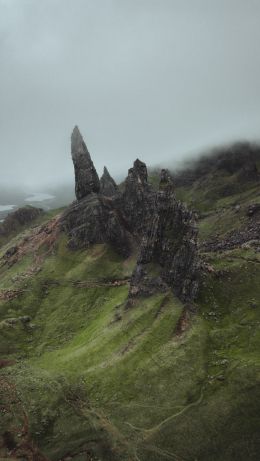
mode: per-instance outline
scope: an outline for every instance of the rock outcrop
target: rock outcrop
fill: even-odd
[[[194,220],[193,214],[184,207],[181,203],[176,200],[174,193],[173,184],[166,170],[162,170],[159,190],[156,195],[154,209],[150,224],[146,232],[143,237],[137,264],[132,277],[129,295],[131,299],[139,295],[145,295],[153,293],[155,289],[163,291],[170,287],[181,300],[188,301],[195,298],[198,287],[199,263],[197,252],[197,229]]]
[[[120,254],[126,257],[130,255],[130,236],[125,227],[118,210],[113,206],[113,202],[100,194],[92,194],[79,201],[73,203],[66,211],[63,216],[62,223],[63,230],[69,235],[69,247],[72,249],[86,248],[95,243],[109,243]]]
[[[103,175],[101,176],[100,181],[100,193],[105,196],[110,197],[112,197],[118,193],[118,187],[114,180],[109,173],[106,167],[104,167]]]
[[[198,280],[197,231],[192,213],[187,210],[175,197],[171,178],[166,170],[162,170],[160,186],[158,192],[149,184],[146,164],[137,159],[129,170],[121,193],[105,167],[100,183],[84,141],[76,126],[72,135],[72,155],[75,169],[76,191],[77,200],[67,209],[62,218],[62,227],[69,237],[69,247],[74,249],[87,247],[95,243],[110,243],[122,256],[128,256],[131,251],[132,243],[135,242],[135,247],[139,245],[139,254],[136,267],[132,276],[129,294],[129,302],[138,296],[145,296],[160,291],[166,291],[171,289],[184,301],[189,301],[195,298],[198,286]]]
[[[98,193],[100,189],[100,183],[99,178],[92,161],[86,145],[79,130],[77,126],[74,127],[71,138],[71,150],[72,158],[74,166],[75,174],[75,191],[77,200],[81,200],[89,194],[95,192],[93,193]]]
[[[131,231],[136,237],[140,237],[145,233],[146,229],[150,222],[154,206],[155,192],[152,187],[148,182],[147,166],[137,158],[133,165],[133,167],[128,170],[128,175],[125,181],[123,194],[122,195],[122,209],[127,221],[129,227]]]

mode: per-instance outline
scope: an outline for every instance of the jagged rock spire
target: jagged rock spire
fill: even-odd
[[[138,159],[136,159],[133,165],[133,168],[128,169],[128,176],[126,180],[127,181],[135,181],[139,184],[143,184],[147,183],[147,179],[148,177],[146,164]]]
[[[149,220],[150,211],[152,211],[155,192],[152,187],[148,182],[148,177],[146,164],[137,158],[133,165],[133,167],[128,170],[128,175],[125,180],[122,201],[124,214],[130,230],[136,235],[140,237],[143,233]]]
[[[118,191],[118,187],[114,180],[109,173],[106,167],[105,165],[102,177],[100,179],[100,193],[104,195],[104,196],[111,197],[115,195]]]
[[[93,192],[97,193],[100,189],[100,185],[99,178],[96,171],[90,155],[88,151],[87,147],[79,130],[77,126],[75,126],[71,136],[71,150],[72,158],[74,166],[75,174],[75,191],[77,200],[81,200],[89,194]]]

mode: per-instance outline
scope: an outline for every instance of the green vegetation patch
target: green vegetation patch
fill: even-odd
[[[3,359],[13,361],[9,367],[3,368],[1,379],[1,397],[5,410],[1,423],[2,430],[13,432],[13,443],[18,444],[24,439],[23,428],[27,417],[29,435],[42,452],[53,461],[72,455],[79,461],[91,455],[95,460],[197,460],[204,461],[259,460],[258,432],[260,423],[259,392],[260,376],[259,339],[260,314],[259,261],[256,253],[249,249],[238,249],[226,252],[203,255],[215,271],[204,275],[194,314],[169,292],[140,299],[130,308],[126,308],[129,277],[135,262],[135,256],[125,261],[106,245],[98,245],[86,250],[74,251],[68,250],[66,237],[61,235],[51,254],[45,255],[40,271],[25,280],[14,282],[23,290],[17,297],[0,303],[0,346]],[[1,290],[7,287],[16,273],[24,271],[30,264],[30,255],[10,268],[2,268]],[[25,323],[18,319],[29,315],[30,321]],[[9,325],[6,320],[11,318],[19,320]],[[156,267],[150,266],[149,271],[156,273]],[[1,449],[0,456],[6,457],[6,453]],[[121,280],[123,284],[112,284]]]

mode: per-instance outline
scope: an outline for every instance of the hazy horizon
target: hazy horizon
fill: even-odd
[[[258,57],[258,45],[260,41],[260,2],[253,0],[221,0],[217,2],[206,0],[130,0],[73,0],[45,0],[41,3],[30,0],[0,0],[1,113],[0,126],[0,184],[18,185],[25,184],[32,187],[72,182],[74,175],[70,152],[70,136],[75,123],[79,127],[100,175],[105,164],[115,178],[125,176],[137,156],[150,165],[170,162],[174,164],[208,148],[234,141],[260,139],[260,65]]]

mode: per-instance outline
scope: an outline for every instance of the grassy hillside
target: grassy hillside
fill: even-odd
[[[135,263],[136,255],[124,261],[106,245],[96,245],[86,250],[68,251],[66,236],[60,233],[55,242],[45,240],[26,247],[16,263],[0,266],[0,345],[2,364],[0,383],[1,413],[0,425],[2,436],[0,459],[76,460],[117,460],[233,461],[258,460],[260,455],[259,437],[260,417],[260,283],[260,256],[251,246],[216,252],[205,252],[201,254],[205,266],[195,313],[168,292],[140,300],[131,308],[126,308],[128,281]],[[246,209],[249,204],[260,200],[258,185],[252,183],[239,192],[224,197],[214,191],[220,178],[208,179],[207,186],[195,183],[189,188],[176,188],[177,195],[200,210],[200,237],[202,241],[217,233],[224,236],[231,229],[247,223]],[[28,228],[1,249],[2,254],[32,232]]]

